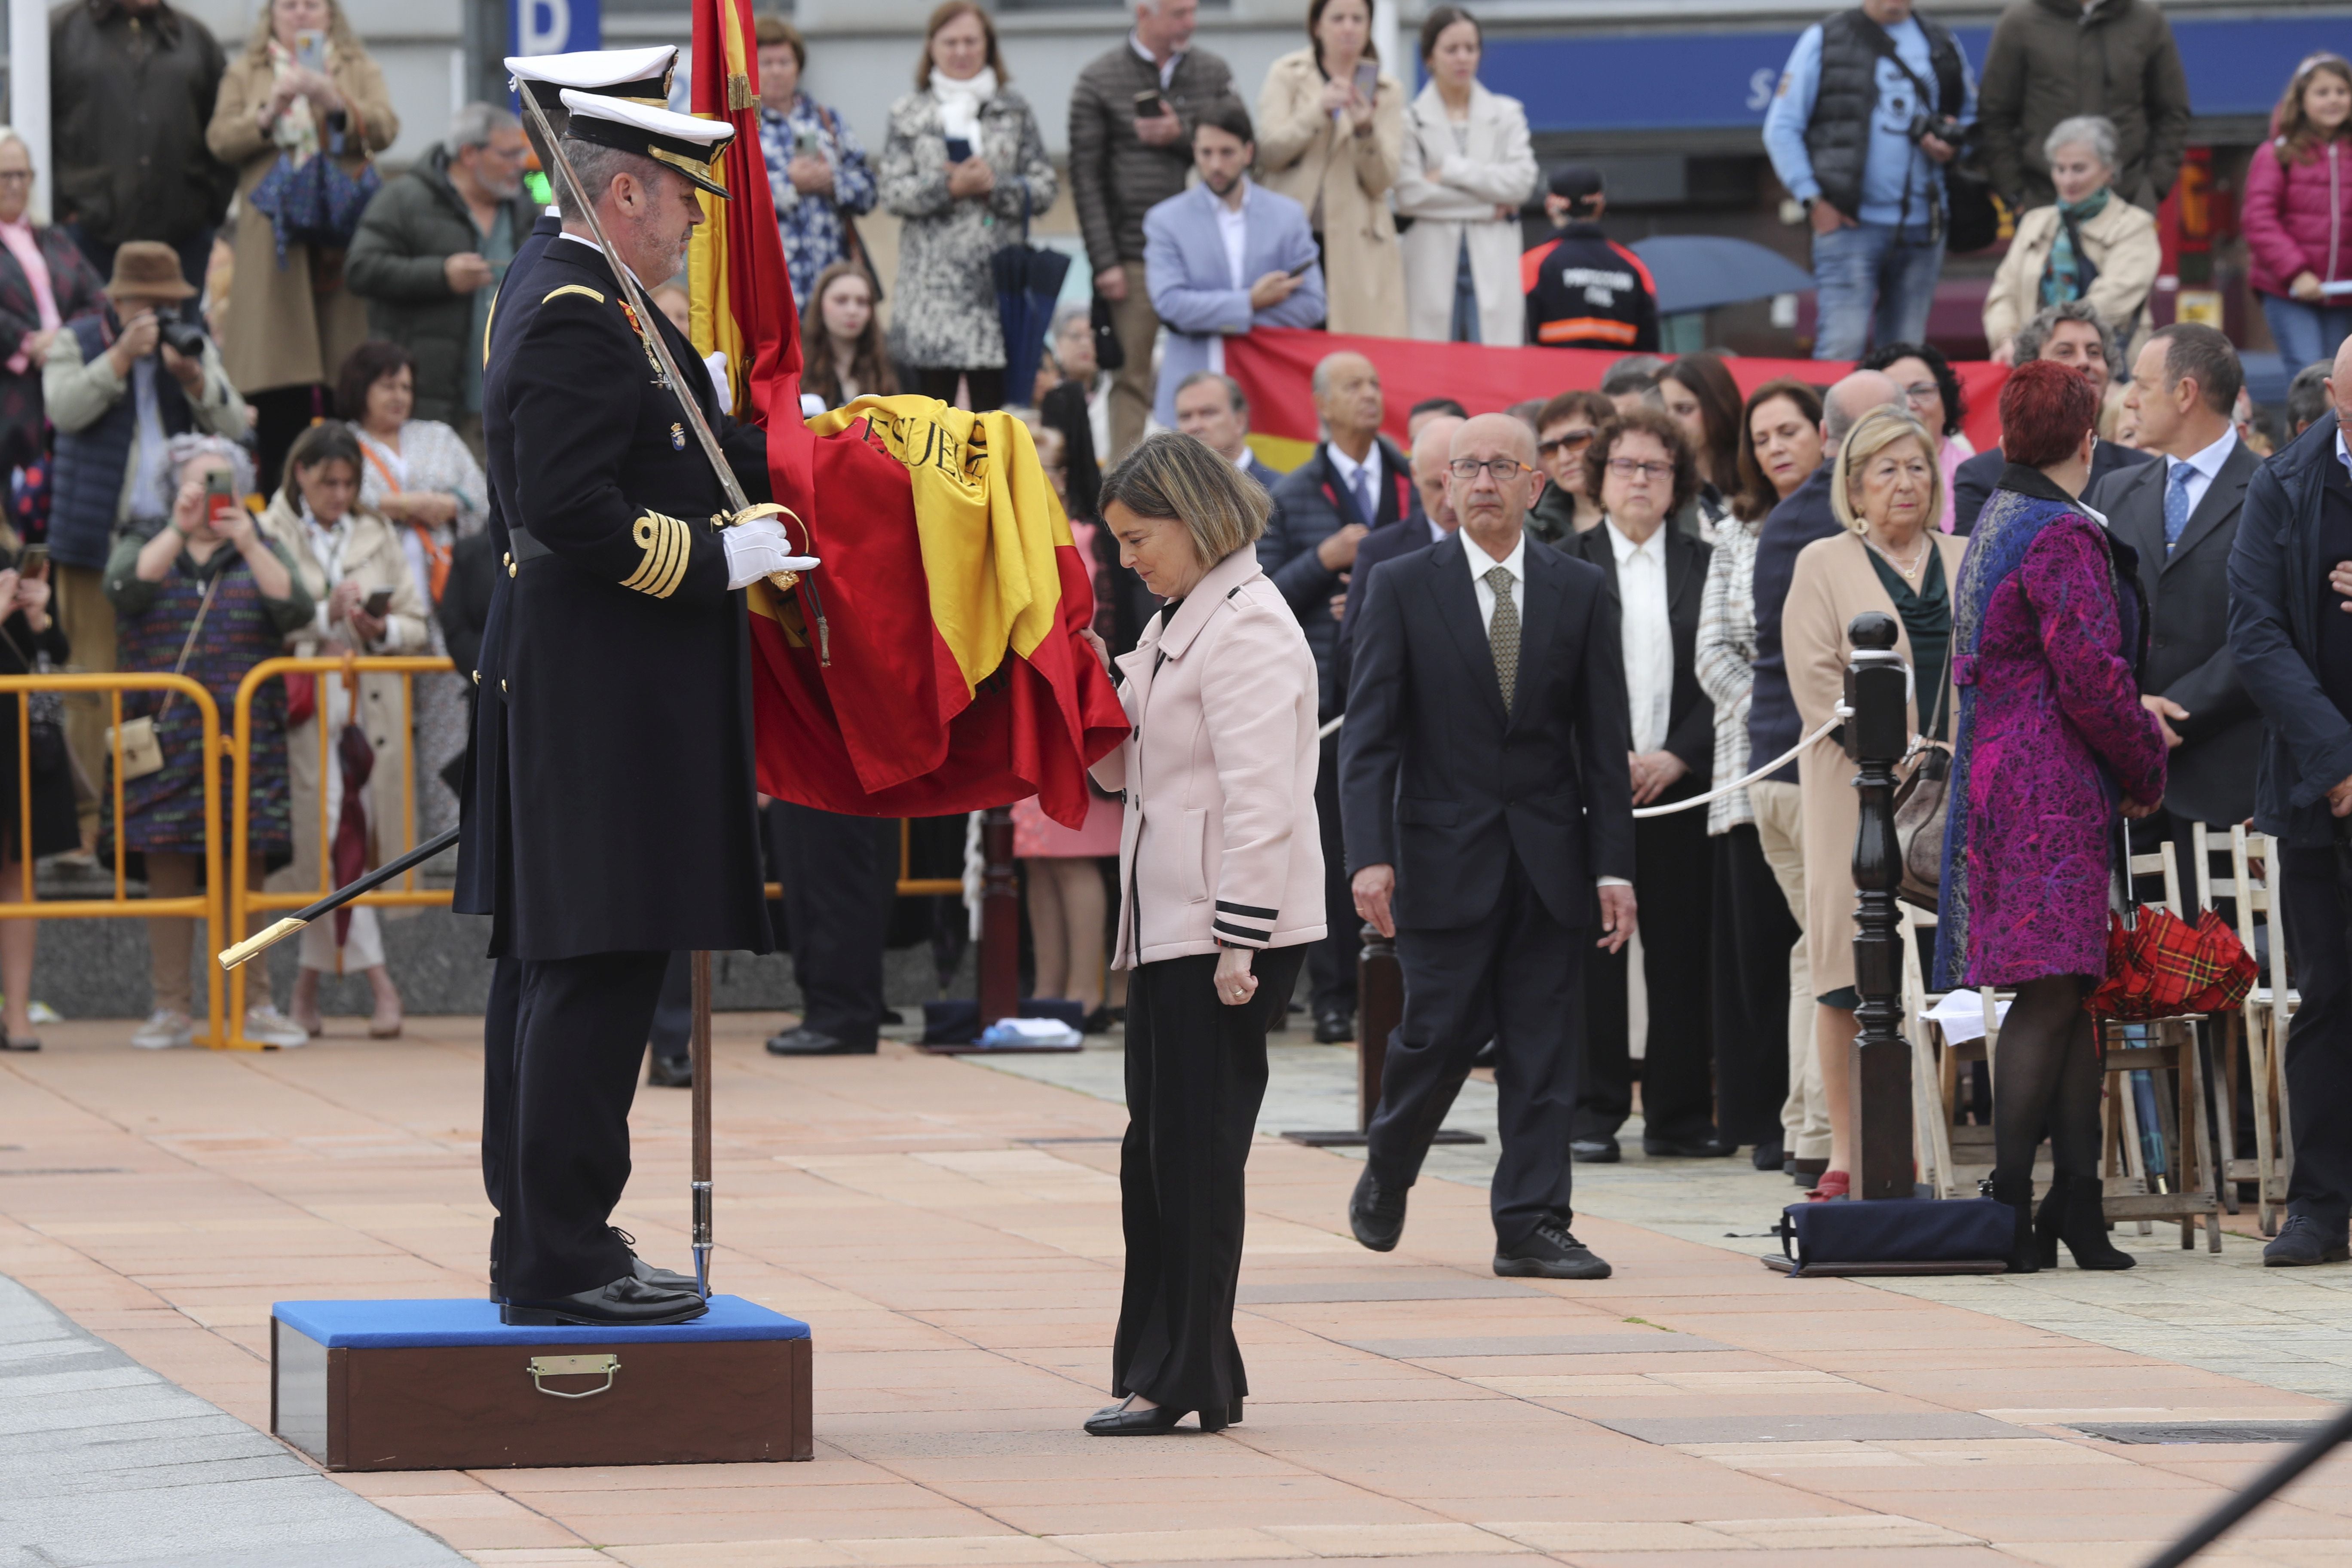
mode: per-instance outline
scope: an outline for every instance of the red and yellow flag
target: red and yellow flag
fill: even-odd
[[[760,789],[820,809],[878,816],[947,815],[1037,795],[1047,815],[1076,828],[1088,811],[1085,767],[1119,743],[1128,723],[1108,677],[1078,636],[1093,618],[1091,580],[1024,426],[1001,413],[973,416],[928,398],[868,399],[809,423],[799,415],[801,354],[794,303],[758,135],[757,61],[750,0],[693,0],[692,109],[737,127],[721,163],[731,201],[703,195],[705,219],[689,251],[690,334],[699,353],[724,350],[738,416],[766,427],[773,497],[805,522],[829,635],[829,663],[819,657],[809,595],[752,589],[753,700]]]

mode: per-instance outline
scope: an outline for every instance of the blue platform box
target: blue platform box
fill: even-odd
[[[276,1302],[272,1321],[272,1431],[332,1470],[478,1468],[803,1460],[813,1458],[809,1325],[735,1297],[718,1295],[705,1316],[684,1325],[646,1329],[508,1327],[487,1299]]]

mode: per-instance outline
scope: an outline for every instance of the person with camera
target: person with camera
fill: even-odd
[[[115,612],[103,590],[103,578],[115,536],[126,531],[149,538],[173,509],[166,444],[174,436],[202,432],[236,440],[246,431],[247,410],[202,328],[175,315],[181,303],[195,295],[172,247],[158,241],[128,241],[118,247],[102,311],[68,322],[48,342],[42,375],[44,404],[56,433],[48,539],[52,565],[52,610],[73,650],[72,670],[100,673],[115,669]],[[67,699],[66,728],[70,749],[89,780],[102,778],[106,708],[100,693],[77,693]],[[91,802],[86,821],[94,834],[97,805]]]
[[[800,89],[807,64],[807,45],[799,30],[778,16],[763,14],[754,23],[760,74],[759,139],[795,300],[804,304],[816,294],[820,273],[845,262],[863,268],[872,283],[871,265],[854,219],[872,210],[878,197],[875,176],[866,151],[839,113]]]
[[[1912,0],[1866,0],[1805,30],[1792,51],[1766,118],[1764,142],[1780,180],[1804,209],[1812,230],[1819,310],[1814,354],[1819,360],[1853,360],[1872,342],[1922,341],[1944,255],[1948,213],[1944,171],[1957,154],[1975,115],[1975,87],[1965,56],[1947,27],[1914,11]]]

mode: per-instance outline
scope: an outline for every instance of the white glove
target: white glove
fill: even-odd
[[[778,573],[806,573],[820,565],[818,558],[792,554],[782,523],[773,515],[755,517],[720,531],[729,567],[729,589],[740,589]]]

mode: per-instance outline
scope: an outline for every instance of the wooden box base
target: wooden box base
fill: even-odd
[[[676,1327],[635,1330],[506,1327],[488,1300],[280,1302],[272,1309],[272,1431],[332,1470],[441,1469],[809,1460],[813,1456],[809,1327],[736,1297],[717,1296],[705,1318]]]

